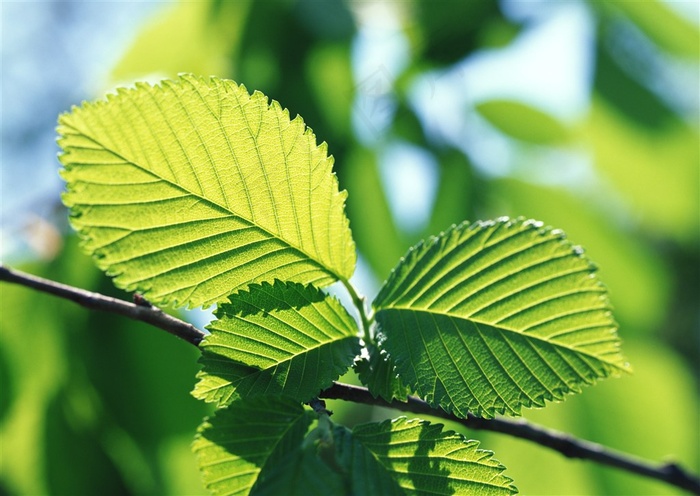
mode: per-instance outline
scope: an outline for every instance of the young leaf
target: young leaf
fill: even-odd
[[[360,350],[357,325],[341,304],[334,298],[311,286],[275,281],[274,285],[267,283],[251,286],[249,291],[242,291],[230,297],[230,303],[221,305],[216,312],[217,319],[207,328],[212,332],[201,344],[203,369],[198,373],[199,381],[193,393],[195,397],[216,403],[220,406],[228,404],[238,398],[264,394],[282,394],[303,401],[309,400],[325,388],[349,368]]]
[[[250,494],[258,479],[267,470],[273,470],[277,462],[288,454],[298,451],[304,436],[313,418],[299,403],[289,399],[278,397],[259,397],[251,400],[235,402],[225,409],[218,410],[215,415],[200,426],[192,448],[197,457],[204,484],[214,495],[245,495]]]
[[[396,399],[400,401],[406,401],[407,396],[412,392],[409,388],[404,385],[398,375],[394,362],[387,354],[385,350],[381,350],[371,343],[366,346],[368,357],[363,357],[357,362],[354,367],[360,379],[374,397],[381,397],[390,402]]]
[[[258,92],[250,95],[245,88],[227,80],[183,76],[175,81],[165,81],[154,87],[142,83],[131,89],[121,89],[104,101],[86,103],[59,118],[62,174],[68,185],[63,201],[71,208],[71,224],[81,233],[85,248],[122,289],[142,291],[151,301],[192,306],[213,304],[239,288],[274,278],[322,286],[351,276],[355,263],[355,250],[344,209],[345,192],[340,192],[324,143],[317,147],[315,137],[299,117],[290,120],[288,112]]]
[[[572,246],[560,231],[543,228],[536,222],[503,218],[493,222],[481,222],[470,226],[463,224],[414,247],[393,271],[375,301],[376,319],[380,327],[380,345],[394,358],[400,378],[429,402],[462,417],[469,412],[488,417],[498,413],[519,414],[522,406],[544,406],[544,400],[561,400],[566,393],[579,392],[581,386],[628,368],[620,352],[615,323],[611,315],[606,291],[594,275],[594,267],[579,247]]]
[[[352,494],[370,494],[501,495],[517,494],[517,489],[511,484],[512,480],[502,474],[505,468],[491,457],[494,453],[479,449],[477,441],[468,441],[462,436],[451,431],[442,432],[442,425],[418,420],[408,420],[404,417],[383,422],[359,425],[351,432],[340,426],[335,428],[334,433],[338,461],[351,473]]]

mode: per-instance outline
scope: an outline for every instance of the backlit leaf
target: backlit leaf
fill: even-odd
[[[561,400],[566,393],[579,392],[582,385],[628,369],[619,349],[616,325],[610,313],[606,290],[594,275],[594,267],[579,247],[572,246],[560,231],[543,228],[536,222],[503,218],[496,221],[461,225],[415,246],[394,270],[374,302],[382,347],[389,352],[403,381],[432,404],[463,417],[469,412],[490,417],[497,413],[519,414],[521,407],[544,406],[545,400]]]
[[[408,420],[404,417],[379,423],[362,424],[349,431],[343,427],[336,427],[334,435],[339,463],[351,473],[352,494],[383,494],[486,495],[508,495],[518,493],[511,480],[503,475],[504,467],[492,457],[493,453],[478,448],[478,442],[467,440],[462,436],[451,431],[442,432],[442,425],[418,420]]]
[[[251,286],[249,291],[242,291],[231,296],[231,302],[222,305],[215,311],[218,318],[207,328],[212,332],[201,344],[203,369],[198,373],[199,380],[193,394],[198,398],[224,405],[238,398],[264,394],[282,394],[303,401],[308,401],[347,370],[360,350],[357,325],[353,319],[336,299],[311,286],[277,281],[272,285],[267,283]]]
[[[340,192],[324,143],[318,147],[314,136],[299,117],[290,120],[288,112],[258,92],[250,95],[245,88],[227,80],[183,76],[175,81],[164,81],[155,87],[139,83],[136,88],[119,90],[104,101],[84,104],[59,118],[62,171],[68,190],[63,201],[71,208],[71,221],[84,240],[84,247],[121,288],[141,291],[153,302],[194,306],[211,304],[252,283],[280,279],[322,286],[351,276],[355,263],[355,250],[344,209],[345,192]]]

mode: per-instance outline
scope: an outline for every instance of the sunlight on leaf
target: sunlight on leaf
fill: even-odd
[[[193,393],[196,397],[223,406],[238,398],[264,394],[283,394],[302,401],[307,401],[324,389],[347,370],[360,350],[357,325],[341,304],[334,298],[313,287],[277,281],[273,284],[252,285],[250,290],[240,292],[230,297],[231,302],[223,304],[215,311],[218,318],[208,328],[212,333],[201,343],[203,369],[198,374],[199,381]]]
[[[380,344],[395,361],[400,377],[429,402],[464,418],[468,412],[489,417],[497,413],[519,414],[521,407],[544,406],[545,400],[562,400],[565,394],[580,391],[581,386],[628,369],[619,349],[620,343],[608,303],[606,290],[594,275],[594,267],[579,247],[572,246],[560,231],[543,228],[539,222],[502,218],[497,221],[460,225],[413,248],[394,270],[374,302],[380,335]]]
[[[601,198],[596,191],[587,196],[579,196],[564,188],[536,185],[523,181],[504,178],[492,181],[493,205],[489,211],[514,216],[526,211],[532,218],[544,219],[552,225],[566,225],[567,233],[571,238],[585,240],[587,253],[600,267],[600,276],[604,281],[614,303],[614,313],[621,326],[637,338],[657,331],[662,326],[669,303],[669,276],[660,257],[649,248],[638,231],[629,227],[614,216],[609,215],[609,204],[604,203],[608,198]],[[649,203],[653,202],[649,194]],[[596,201],[604,204],[599,206]]]
[[[503,475],[504,467],[492,457],[492,452],[478,449],[479,442],[467,440],[462,436],[451,431],[442,431],[442,425],[419,420],[408,420],[404,417],[379,423],[363,424],[355,427],[351,432],[343,427],[336,427],[334,434],[338,460],[352,475],[352,494],[369,494],[508,495],[517,493],[511,479]]]
[[[317,146],[315,137],[300,117],[290,120],[289,113],[257,91],[250,95],[245,88],[227,80],[183,76],[175,81],[164,81],[155,87],[139,83],[136,88],[119,90],[104,101],[83,104],[59,119],[62,174],[68,185],[63,201],[71,208],[71,221],[84,240],[84,247],[121,288],[141,291],[154,302],[196,306],[220,302],[229,294],[252,283],[279,279],[323,286],[352,275],[355,264],[355,250],[344,209],[346,193],[340,191],[325,144]]]

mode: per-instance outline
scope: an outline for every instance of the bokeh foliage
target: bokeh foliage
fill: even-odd
[[[357,37],[367,26],[366,19],[339,0],[319,4],[313,0],[213,2],[166,5],[140,33],[112,73],[115,84],[188,72],[231,78],[278,101],[312,127],[319,142],[327,140],[342,187],[349,189],[348,214],[360,255],[380,282],[408,247],[420,238],[460,221],[523,215],[564,229],[600,267],[600,277],[608,286],[628,358],[635,368],[634,376],[605,382],[561,404],[524,412],[527,419],[657,461],[669,456],[697,471],[700,467],[697,419],[700,349],[697,304],[700,299],[700,226],[698,222],[700,154],[697,116],[673,104],[673,89],[663,85],[663,72],[647,62],[649,53],[697,69],[699,28],[660,1],[586,3],[596,29],[590,48],[595,56],[587,109],[568,123],[526,101],[502,97],[462,108],[465,118],[478,119],[486,126],[464,130],[468,139],[497,139],[515,152],[507,173],[491,174],[477,157],[443,138],[415,107],[411,90],[420,77],[447,71],[462,61],[514,44],[531,26],[504,15],[500,4],[492,0],[435,3],[425,0],[401,3],[401,34],[407,41],[409,59],[398,75],[379,70],[367,79],[356,76]],[[54,493],[193,494],[202,491],[189,445],[205,408],[188,394],[195,381],[197,351],[159,331],[115,317],[92,313],[28,290],[2,285],[0,343],[0,434],[3,446],[0,494]],[[486,449],[494,449],[524,494],[676,494],[670,487],[614,470],[572,461],[533,445],[500,436],[468,432]],[[437,185],[434,203],[425,224],[406,227],[394,215],[382,163],[388,144],[410,144],[432,158]],[[68,237],[58,258],[26,267],[30,272],[109,294],[118,294]],[[547,153],[582,153],[591,163],[595,180],[586,184],[549,182],[536,161]],[[384,409],[371,413],[334,404],[339,423],[388,416]],[[386,124],[375,128],[373,117],[384,112]]]

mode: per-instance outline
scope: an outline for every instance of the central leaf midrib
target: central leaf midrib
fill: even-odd
[[[450,312],[440,312],[429,309],[398,306],[384,307],[378,310],[377,315],[383,311],[393,310],[420,313],[425,313],[431,315],[435,315],[486,326],[497,329],[503,332],[512,334],[560,348],[571,352],[587,356],[597,361],[614,367],[620,370],[625,370],[619,364],[605,360],[600,357],[579,349],[570,347],[558,342],[553,342],[539,336],[521,332],[516,329],[511,328],[485,321],[477,318],[467,317]]]
[[[194,192],[184,186],[165,178],[153,171],[142,166],[120,153],[105,146],[97,139],[87,132],[81,131],[74,126],[66,124],[67,126],[72,128],[75,132],[82,135],[106,151],[114,155],[122,160],[126,163],[139,169],[155,178],[168,184],[184,192],[205,202],[212,207],[223,211],[270,236],[283,242],[288,246],[310,260],[322,270],[338,280],[344,280],[341,276],[334,271],[324,265],[318,260],[303,249],[294,245],[284,238],[255,223],[254,221],[243,216],[207,197]]]

